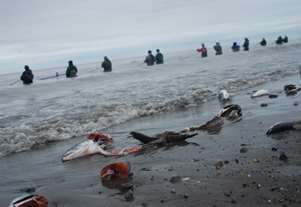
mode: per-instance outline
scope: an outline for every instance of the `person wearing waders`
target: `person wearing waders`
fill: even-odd
[[[240,50],[240,46],[236,43],[238,42],[234,42],[232,46],[233,47],[231,47],[233,52],[238,52]]]
[[[102,68],[105,70],[102,72],[111,72],[112,70],[112,63],[111,62],[107,57],[106,55],[104,58],[104,61],[102,63]]]
[[[222,55],[223,54],[222,49],[222,48],[219,42],[216,42],[216,43],[213,48],[214,48],[214,49],[216,53],[216,55]]]
[[[200,50],[202,58],[203,58],[208,56],[207,51],[207,47],[206,49],[205,44],[202,44],[202,48]]]
[[[22,74],[20,78],[20,80],[22,80],[24,85],[28,85],[33,83],[33,80],[34,76],[28,65],[25,65],[24,67],[25,71]]]
[[[245,38],[243,45],[244,51],[249,51],[249,39],[247,38]]]
[[[149,49],[148,54],[145,59],[144,62],[145,64],[146,62],[147,66],[153,66],[156,60],[154,54],[153,56],[151,49],[150,51]]]
[[[164,59],[163,55],[158,48],[156,51],[157,53],[155,57],[156,59],[156,64],[163,64],[164,63]]]
[[[72,78],[77,76],[78,69],[76,67],[71,60],[68,62],[68,66],[66,72],[66,77],[68,78]]]
[[[266,46],[267,45],[267,41],[265,39],[264,37],[260,43],[261,46]]]

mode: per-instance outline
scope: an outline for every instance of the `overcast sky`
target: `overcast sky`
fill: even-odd
[[[65,65],[69,58],[80,64],[89,61],[96,61],[105,55],[118,56],[144,55],[145,51],[150,47],[155,50],[158,46],[168,50],[187,43],[197,43],[215,38],[223,39],[251,35],[258,33],[270,33],[289,30],[293,28],[299,28],[301,23],[301,7],[300,0],[205,0],[151,0],[52,0],[1,0],[0,9],[0,73],[23,71],[23,65],[27,64],[34,68],[46,68]]]

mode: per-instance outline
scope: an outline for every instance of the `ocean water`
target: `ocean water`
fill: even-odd
[[[44,79],[52,76],[57,72],[63,74],[66,68],[55,68],[37,71],[33,71],[35,75],[34,85],[24,87],[20,82],[16,82],[21,74],[9,74],[0,76],[0,157],[13,153],[34,149],[38,146],[52,142],[65,140],[83,136],[87,133],[99,130],[104,130],[136,118],[174,111],[179,111],[199,106],[211,99],[215,98],[220,89],[225,89],[234,94],[244,89],[259,85],[267,82],[277,80],[290,75],[294,75],[298,78],[298,69],[301,63],[301,43],[295,42],[281,46],[271,46],[264,48],[254,47],[248,52],[231,53],[225,48],[225,54],[221,56],[216,56],[210,52],[209,57],[203,59],[195,51],[184,51],[165,55],[165,64],[148,67],[143,64],[143,57],[130,59],[113,60],[113,73],[101,73],[100,63],[94,63],[83,65],[78,65],[79,77],[72,79],[67,79],[63,76],[56,78]],[[121,146],[126,143],[117,143]]]

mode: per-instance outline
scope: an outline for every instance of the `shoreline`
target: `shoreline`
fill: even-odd
[[[294,96],[285,96],[284,92],[280,93],[278,98],[272,99],[265,97],[250,99],[250,93],[255,89],[273,89],[282,91],[284,85],[289,83],[300,84],[299,76],[291,76],[284,79],[268,83],[236,93],[233,99],[233,103],[241,105],[243,112],[243,120],[237,123],[227,123],[218,135],[201,134],[187,141],[191,144],[180,146],[173,146],[139,154],[118,158],[105,158],[99,155],[64,163],[60,163],[60,157],[67,147],[77,143],[81,139],[73,139],[52,144],[36,150],[14,154],[6,157],[0,158],[2,177],[0,192],[0,202],[6,204],[19,195],[27,188],[34,187],[37,193],[46,196],[50,202],[49,207],[60,206],[78,207],[83,206],[144,206],[229,206],[235,205],[240,206],[299,206],[301,202],[301,174],[300,131],[285,133],[275,137],[266,137],[265,132],[274,122],[294,120],[301,117],[300,104],[301,92]],[[220,108],[219,102],[215,99],[197,107],[177,112],[165,113],[147,117],[141,117],[108,129],[113,134],[115,142],[126,137],[128,131],[139,130],[148,134],[154,134],[167,130],[176,130],[206,122],[216,114]],[[132,165],[134,175],[131,182],[134,187],[132,203],[125,201],[124,194],[120,194],[119,190],[105,187],[98,176],[98,172],[103,165],[124,160],[129,161]],[[279,152],[285,152],[289,159],[287,163],[279,160]],[[171,184],[170,179],[175,176],[180,176],[184,180]],[[221,169],[216,169],[217,162],[223,162]],[[138,143],[134,140],[127,140],[128,145]],[[247,148],[247,153],[240,153],[241,148]],[[260,107],[260,103],[267,103],[268,107]],[[273,152],[272,147],[278,150]]]

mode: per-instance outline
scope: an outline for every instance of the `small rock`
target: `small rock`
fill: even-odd
[[[241,186],[244,188],[249,187],[249,184],[245,184],[245,183]]]
[[[269,105],[266,103],[261,103],[260,106],[263,107],[267,107]]]
[[[170,172],[174,170],[173,167],[171,167],[167,170],[169,171],[170,171]]]
[[[270,94],[268,97],[272,99],[275,98],[277,98],[279,96],[275,94]]]
[[[281,152],[280,157],[279,155],[279,160],[284,161],[286,162],[288,159],[288,158],[284,152]]]
[[[130,202],[134,200],[133,190],[132,192],[131,190],[129,191],[126,193],[125,193],[124,197],[126,201]]]
[[[248,148],[244,147],[240,149],[240,153],[246,153],[248,150]]]
[[[258,189],[262,187],[261,184],[257,184],[257,187]]]
[[[278,149],[274,147],[272,147],[272,151],[277,151]]]
[[[235,159],[235,163],[238,164],[239,164],[239,160],[237,159]]]
[[[230,161],[226,160],[225,159],[224,164],[229,164],[229,162]]]
[[[215,166],[217,170],[221,169],[224,165],[224,162],[222,161],[218,161],[215,165]]]
[[[162,198],[162,200],[160,200],[160,203],[164,203],[165,202]]]
[[[172,188],[170,192],[173,194],[177,193],[176,192],[176,191],[173,187],[173,190]]]
[[[231,201],[232,204],[236,204],[236,202],[233,198]]]
[[[295,103],[292,105],[297,106],[300,104],[298,102],[293,102]]]
[[[197,159],[194,159],[191,161],[195,162],[199,162],[201,160]]]
[[[169,182],[174,184],[175,183],[176,183],[181,181],[181,177],[179,176],[174,176],[170,178]]]
[[[260,161],[258,159],[254,158],[253,161],[255,163],[259,163]]]
[[[149,205],[146,203],[142,203],[141,206],[143,207],[147,207]]]
[[[144,171],[151,171],[151,169],[147,168],[142,168],[139,170]]]
[[[187,193],[185,193],[184,196],[185,199],[188,199],[189,197]]]

